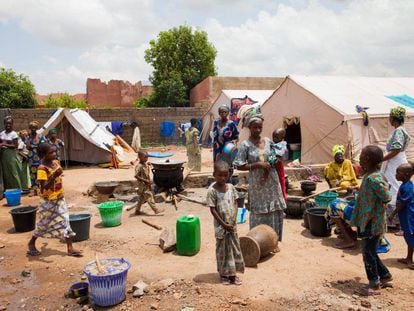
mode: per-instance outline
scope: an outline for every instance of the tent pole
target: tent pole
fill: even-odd
[[[65,169],[69,168],[68,167],[67,153],[66,150],[66,144],[64,141],[63,148],[63,149],[65,160],[64,159],[65,165]],[[61,127],[62,133],[64,139],[66,138],[65,135],[63,123],[64,119],[63,119],[61,123]]]

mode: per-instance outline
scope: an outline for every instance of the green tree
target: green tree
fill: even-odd
[[[154,69],[150,79],[154,87],[154,93],[149,98],[150,106],[188,106],[190,90],[196,85],[208,76],[216,75],[215,60],[217,52],[213,45],[208,40],[207,32],[195,30],[188,26],[179,26],[166,31],[160,32],[156,40],[150,40],[150,47],[145,52],[145,58],[146,62],[152,65]]]
[[[28,77],[22,74],[18,74],[11,69],[0,68],[0,108],[34,108],[37,102],[35,96],[35,90],[34,86],[31,82]]]
[[[46,109],[47,108],[87,108],[87,104],[85,101],[81,100],[77,100],[73,98],[67,93],[64,93],[56,97],[50,95],[49,94],[45,104]]]

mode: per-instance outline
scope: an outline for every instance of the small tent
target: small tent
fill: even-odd
[[[74,161],[93,164],[106,163],[110,162],[112,158],[111,147],[114,143],[115,136],[97,123],[86,111],[79,109],[68,109],[58,108],[53,114],[43,127],[38,132],[47,134],[52,127],[58,129],[58,136],[64,141],[65,145],[63,156],[64,160]]]
[[[336,144],[344,144],[347,149],[347,156],[356,159],[363,147],[369,144],[375,144],[385,148],[386,141],[393,128],[389,123],[389,113],[391,108],[402,105],[407,111],[407,116],[404,125],[410,135],[414,135],[414,78],[314,76],[288,76],[261,108],[265,119],[262,136],[271,137],[272,131],[283,126],[287,129],[287,144],[301,144],[301,162],[307,164],[332,162],[331,148]],[[368,125],[364,125],[363,117],[356,109],[356,105],[367,107]],[[414,159],[414,144],[410,143],[407,153],[408,158]],[[239,140],[248,138],[248,129],[243,129]]]
[[[203,115],[203,127],[201,136],[203,143],[207,143],[211,131],[213,127],[214,120],[219,119],[218,110],[221,105],[227,105],[231,109],[230,114],[230,119],[235,120],[239,108],[244,105],[256,105],[261,106],[272,94],[274,90],[222,90],[222,91],[216,100],[212,104],[207,112]]]

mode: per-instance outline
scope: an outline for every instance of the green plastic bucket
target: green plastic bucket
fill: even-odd
[[[329,191],[319,194],[320,195],[316,196],[315,201],[319,207],[324,208],[328,208],[330,203],[338,197],[338,193]]]
[[[105,202],[97,205],[102,221],[103,226],[108,227],[112,227],[117,226],[121,224],[121,220],[124,202],[122,201],[108,201],[110,202]]]

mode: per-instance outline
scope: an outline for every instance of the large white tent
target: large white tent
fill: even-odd
[[[204,115],[203,117],[202,142],[204,143],[208,140],[210,132],[212,129],[214,120],[219,118],[218,112],[218,108],[222,105],[226,105],[231,108],[231,102],[237,100],[241,104],[250,104],[260,106],[271,96],[274,90],[222,90],[222,91],[216,100],[212,104],[209,109]]]
[[[363,147],[369,144],[375,144],[385,147],[386,140],[393,129],[388,120],[390,109],[397,106],[403,106],[407,111],[407,117],[404,125],[410,135],[414,135],[414,109],[410,108],[410,104],[401,104],[389,98],[389,96],[403,96],[414,97],[414,78],[362,77],[314,76],[295,76],[288,76],[273,94],[262,106],[262,112],[265,118],[263,132],[263,136],[271,137],[272,131],[279,127],[295,124],[300,126],[301,159],[304,164],[319,163],[324,163],[332,161],[331,149],[334,144],[344,144],[347,148],[348,157],[356,158]],[[368,125],[364,126],[362,115],[356,111],[356,105],[363,107],[370,107],[366,111],[369,117]],[[414,159],[414,144],[411,143],[408,150],[408,158]],[[242,129],[240,140],[248,138],[248,129]]]
[[[58,108],[46,123],[38,132],[47,134],[52,127],[58,129],[58,136],[61,137],[65,144],[63,159],[67,160],[93,164],[106,163],[110,162],[112,157],[111,147],[114,143],[115,136],[97,123],[86,111],[78,109],[68,109]]]

